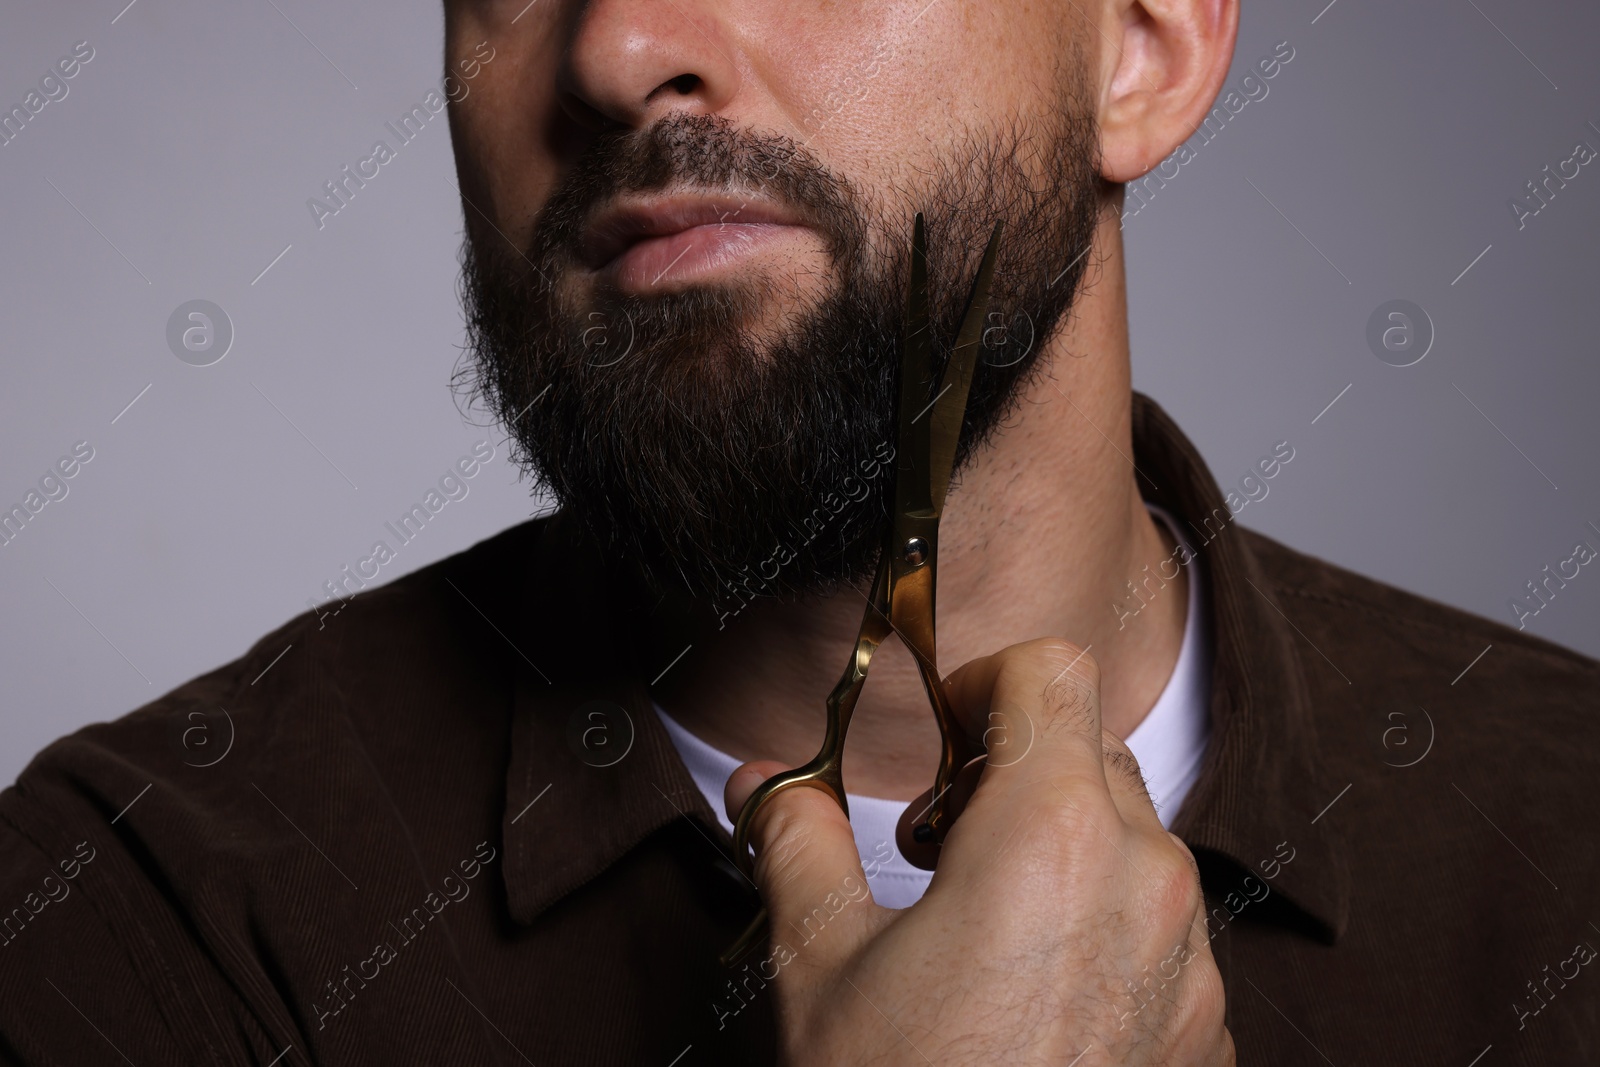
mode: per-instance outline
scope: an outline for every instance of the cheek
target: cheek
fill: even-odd
[[[790,125],[773,127],[806,143],[827,165],[880,195],[925,184],[930,165],[964,149],[968,132],[984,137],[1047,106],[1054,111],[1062,67],[1075,60],[1064,29],[1066,15],[1054,5],[962,0],[909,0],[905,2],[792,4],[766,21],[762,40],[783,42],[783,49],[769,49],[747,36],[747,46],[763,57],[759,77]]]
[[[559,58],[555,44],[558,37],[552,18],[557,5],[539,0],[515,26],[480,22],[471,11],[453,11],[445,60],[454,69],[474,56],[474,49],[485,43],[494,50],[492,62],[479,62],[479,72],[449,106],[451,130],[463,192],[472,202],[463,208],[471,224],[481,224],[486,213],[519,249],[528,246],[533,215],[555,189],[560,163],[572,150],[555,141],[557,106],[554,76]]]
[[[881,122],[884,103],[895,95],[903,72],[900,22],[914,18],[915,12],[897,3],[801,3],[791,4],[765,3],[760,16],[752,16],[738,27],[739,39],[754,69],[743,101],[746,119],[802,143],[831,167],[854,177],[875,159],[897,154],[904,130]]]

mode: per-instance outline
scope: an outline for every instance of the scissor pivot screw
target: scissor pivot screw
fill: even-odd
[[[929,558],[929,546],[927,541],[920,537],[911,537],[905,543],[902,549],[902,558],[908,564],[914,567],[922,565]]]

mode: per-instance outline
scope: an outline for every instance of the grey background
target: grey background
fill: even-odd
[[[0,505],[10,507],[80,439],[96,456],[0,555],[0,781],[10,781],[39,747],[82,724],[114,717],[235,656],[313,599],[478,440],[490,440],[497,457],[383,572],[384,581],[462,548],[542,509],[508,463],[500,432],[464,419],[448,387],[463,335],[454,286],[461,222],[444,117],[437,118],[319,232],[305,203],[440,80],[441,14],[434,0],[339,6],[299,0],[148,0],[26,5],[6,0],[0,31],[0,101],[8,110],[80,39],[96,56],[0,155],[3,384],[0,394]],[[1136,384],[1174,412],[1226,487],[1284,439],[1297,455],[1239,520],[1315,555],[1513,625],[1508,600],[1583,537],[1600,547],[1600,453],[1594,323],[1600,160],[1590,164],[1519,232],[1506,200],[1583,140],[1600,149],[1600,9],[1504,0],[1319,1],[1247,4],[1230,88],[1281,39],[1296,51],[1279,76],[1126,225]],[[1369,313],[1396,297],[1420,303],[1438,330],[1429,356],[1406,369],[1380,363],[1364,342]],[[1586,567],[1527,629],[1590,654],[1600,654],[1600,567]],[[168,315],[189,299],[213,300],[230,314],[236,336],[227,357],[207,368],[178,361],[165,343]]]

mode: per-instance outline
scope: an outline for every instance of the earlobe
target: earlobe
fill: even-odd
[[[1146,174],[1182,144],[1197,129],[1220,90],[1231,62],[1239,17],[1238,0],[1131,0],[1122,6],[1119,30],[1102,29],[1102,40],[1111,61],[1112,74],[1101,97],[1101,175],[1109,181],[1125,183]]]

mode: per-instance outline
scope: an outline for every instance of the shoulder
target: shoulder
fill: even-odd
[[[1557,938],[1581,932],[1575,915],[1558,920],[1542,907],[1517,907],[1557,885],[1591,885],[1600,875],[1600,853],[1572,845],[1589,837],[1600,818],[1600,796],[1593,788],[1600,737],[1600,662],[1540,638],[1345,570],[1248,531],[1244,532],[1267,580],[1262,592],[1294,627],[1293,639],[1309,692],[1318,761],[1337,800],[1327,818],[1347,840],[1353,875],[1359,870],[1393,915],[1402,885],[1436,903],[1446,891],[1476,923]]]
[[[199,768],[222,759],[230,722],[235,736],[256,727],[267,736],[356,710],[345,697],[364,690],[392,688],[397,679],[413,686],[423,679],[405,675],[477,669],[498,655],[482,655],[484,631],[517,629],[519,576],[548,524],[543,517],[515,526],[466,550],[388,583],[302,613],[264,636],[237,659],[198,676],[118,719],[86,726],[43,749],[2,796],[29,796],[46,779],[60,779],[66,767],[82,782],[84,767],[103,760]]]
[[[504,741],[523,570],[545,530],[536,519],[391,583],[288,621],[234,661],[209,671],[121,718],[84,727],[42,750],[0,798],[0,1062],[69,1063],[104,1061],[104,1042],[81,1019],[115,1020],[123,1053],[137,1062],[211,1061],[219,1049],[246,1040],[269,1061],[283,1046],[267,1047],[296,1025],[272,992],[277,981],[257,956],[263,931],[308,928],[298,908],[311,890],[330,896],[348,874],[392,887],[416,878],[412,827],[456,801],[465,836],[483,812],[461,797],[475,794],[447,773],[418,774],[419,764],[475,768]],[[343,904],[326,903],[317,912],[332,929],[351,920]],[[491,794],[498,787],[491,781],[465,783]]]
[[[1299,670],[1284,704],[1303,709],[1312,802],[1284,817],[1285,835],[1319,842],[1296,863],[1302,877],[1337,887],[1339,924],[1332,943],[1286,940],[1268,924],[1235,925],[1229,966],[1282,978],[1266,1012],[1310,1018],[1334,990],[1349,1017],[1374,1021],[1367,1030],[1288,1032],[1271,1016],[1235,1030],[1264,1045],[1275,1027],[1290,1048],[1312,1039],[1343,1060],[1384,1058],[1384,1036],[1404,1031],[1415,1047],[1447,1048],[1509,1048],[1518,1062],[1591,1062],[1598,1014],[1585,1003],[1564,997],[1542,1012],[1553,986],[1530,996],[1534,981],[1587,957],[1573,946],[1596,942],[1585,894],[1600,878],[1600,852],[1589,846],[1600,811],[1594,784],[1600,740],[1600,662],[1537,637],[1349,571],[1240,527],[1251,582],[1225,595],[1266,620],[1291,649]],[[1429,1011],[1416,1012],[1418,973],[1425,973]],[[1248,997],[1233,1009],[1246,1019],[1253,1009]]]
[[[1591,732],[1600,728],[1600,661],[1523,631],[1397,588],[1303,553],[1246,528],[1242,531],[1268,580],[1280,611],[1357,687],[1366,685],[1411,686],[1419,693],[1445,695],[1454,700],[1496,703],[1506,711],[1536,704],[1540,707],[1523,724]]]

